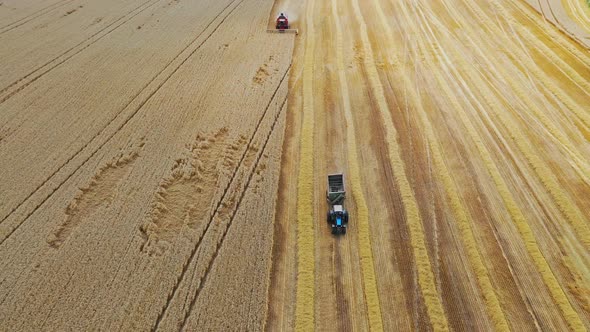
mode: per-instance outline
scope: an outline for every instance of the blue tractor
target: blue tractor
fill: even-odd
[[[330,209],[327,214],[327,221],[331,228],[331,233],[335,235],[346,234],[349,216],[347,211],[344,209],[343,205],[345,197],[344,182],[343,174],[332,174],[328,176],[328,182],[327,199],[330,206]]]

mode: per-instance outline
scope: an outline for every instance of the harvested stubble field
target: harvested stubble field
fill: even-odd
[[[278,0],[0,0],[0,299],[0,331],[120,330],[124,331],[263,330],[531,330],[590,330],[590,59],[588,34],[590,13],[583,0],[440,0]],[[344,171],[351,222],[347,235],[333,238],[325,221],[326,174]],[[300,36],[265,33],[280,10],[286,12]]]

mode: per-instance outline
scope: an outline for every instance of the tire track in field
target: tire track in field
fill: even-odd
[[[506,207],[517,227],[527,250],[543,279],[553,299],[563,313],[566,320],[570,327],[575,330],[583,327],[581,320],[569,302],[566,295],[560,285],[543,255],[534,236],[533,232],[525,217],[516,202],[506,183],[500,173],[490,154],[470,120],[465,116],[459,116],[466,128],[469,136],[476,146],[484,162],[489,174],[492,178],[503,200]],[[449,102],[453,105],[455,110],[463,110],[455,95],[451,92],[445,82],[438,83],[449,97]],[[444,49],[439,48],[441,58],[447,63],[449,68],[458,79],[463,77],[457,72],[453,63],[449,58]],[[456,56],[452,58],[459,64],[457,66],[467,71],[471,69],[469,64],[460,56]],[[471,80],[477,85],[477,90],[484,94],[490,92],[481,85],[476,77],[470,75]],[[461,86],[464,91],[470,91],[469,87],[463,79],[461,79],[456,83]],[[473,100],[477,102],[479,108],[484,109],[483,105],[478,102],[476,97],[472,95]],[[486,99],[486,104],[491,106],[490,101]]]
[[[267,105],[252,134],[249,139],[245,149],[239,161],[222,193],[220,198],[212,212],[210,217],[203,231],[192,250],[188,260],[184,264],[181,272],[172,290],[169,294],[166,303],[160,312],[154,324],[151,329],[152,332],[158,330],[163,318],[176,294],[181,283],[184,279],[189,267],[193,261],[204,237],[207,233],[211,225],[214,218],[220,211],[226,198],[229,194],[229,189],[233,183],[246,158],[247,153],[253,145],[254,139],[261,125],[266,117],[267,112],[276,96],[292,65],[289,65],[276,88]],[[218,244],[214,253],[215,258],[219,249],[227,232],[226,228],[221,241]],[[229,213],[233,213],[231,218],[232,222],[239,205],[239,204]],[[210,267],[208,265],[205,276],[208,274]],[[201,283],[197,292],[197,296],[201,287]],[[243,196],[241,196],[238,201],[241,202]],[[273,129],[276,122],[276,118],[272,127]],[[233,8],[235,9],[240,5],[239,4]],[[261,158],[258,157],[256,163]],[[244,0],[238,2],[241,4]],[[185,317],[184,322],[187,322]]]
[[[579,4],[575,8],[571,6],[570,0],[562,0],[555,3],[550,0],[543,0],[542,2],[545,6],[541,5],[541,0],[538,0],[539,10],[545,19],[544,6],[548,9],[552,17],[549,21],[554,24],[556,28],[560,30],[571,38],[577,41],[582,45],[589,47],[582,41],[589,38],[583,35],[587,35],[590,31],[585,20],[581,19],[578,13],[579,5],[582,0],[574,0],[574,3]],[[555,14],[556,10],[565,17],[559,16]],[[582,35],[580,35],[581,31]]]
[[[52,11],[69,3],[75,0],[62,0],[50,5],[45,7],[18,20],[8,24],[0,27],[0,35],[13,29],[25,24],[30,21],[36,18]],[[26,20],[25,23],[21,21]],[[12,27],[12,25],[16,25]]]
[[[541,1],[546,5],[551,15],[551,18],[555,21],[556,25],[557,28],[561,27],[563,32],[573,37],[575,36],[565,29],[565,26],[559,19],[555,13],[552,7],[548,1],[544,0],[538,0],[539,6],[540,9],[545,20],[546,16],[547,17],[543,9],[543,4],[542,6]]]
[[[401,156],[401,151],[396,139],[397,131],[394,126],[374,60],[375,58],[369,40],[366,24],[359,7],[358,0],[354,0],[353,5],[356,19],[360,27],[361,40],[364,53],[363,61],[368,78],[370,87],[385,129],[386,140],[389,156],[389,161],[397,180],[400,190],[403,204],[409,225],[410,241],[417,268],[417,275],[421,293],[424,299],[432,327],[438,331],[445,331],[449,330],[447,318],[437,289],[430,258],[427,253],[424,228],[415,195],[407,177],[406,167]],[[378,0],[374,0],[373,3],[378,14],[381,25],[386,31],[384,35],[389,37],[393,36]]]
[[[315,34],[314,22],[315,0],[309,0],[306,4],[306,21],[305,44],[302,87],[303,91],[302,123],[300,135],[300,148],[299,155],[300,161],[297,179],[297,273],[295,319],[295,331],[312,331],[315,327],[315,247],[313,214],[314,208],[314,189],[313,185],[314,175],[314,96],[313,84],[314,76]]]
[[[367,204],[363,192],[356,137],[347,81],[345,75],[345,69],[343,49],[343,37],[342,26],[338,12],[338,7],[337,0],[332,0],[331,3],[333,17],[336,30],[336,60],[338,72],[338,80],[344,113],[346,121],[345,125],[346,129],[347,154],[348,164],[350,172],[349,180],[352,186],[352,193],[356,205],[357,211],[360,256],[363,281],[363,287],[368,311],[369,321],[369,328],[373,331],[383,331],[382,315],[375,272],[369,223],[369,213]]]
[[[332,279],[332,287],[336,298],[335,309],[336,317],[338,317],[338,321],[332,326],[337,327],[337,330],[342,331],[350,331],[352,326],[350,310],[349,311],[350,304],[346,295],[345,287],[342,281],[342,278],[336,277]],[[331,274],[338,276],[343,276],[347,274],[347,271],[350,275],[350,270],[344,269],[343,258],[341,252],[343,249],[340,241],[331,244],[327,252],[332,253],[330,261],[331,265]]]
[[[232,211],[229,220],[226,224],[221,237],[218,241],[213,256],[208,263],[204,274],[200,279],[199,285],[195,292],[195,294],[189,305],[189,307],[183,318],[180,331],[184,331],[186,328],[187,321],[194,309],[198,297],[201,291],[208,280],[209,274],[227,235],[244,198],[250,183],[253,177],[270,139],[286,104],[288,98],[286,95],[280,106],[262,146],[259,150],[258,154],[240,194],[239,193],[239,198]],[[276,91],[282,86],[282,80],[281,80]],[[283,80],[289,71],[289,68],[284,75]],[[239,165],[235,172],[239,169],[241,165]],[[265,119],[263,117],[259,124]],[[274,99],[274,95],[271,101]],[[223,197],[220,201],[223,201]],[[252,138],[253,141],[254,136]]]
[[[97,143],[98,147],[94,148],[90,153],[70,174],[46,195],[30,212],[23,212],[27,215],[0,240],[0,245],[14,233],[46,200],[66,182],[81,168],[128,123],[131,119],[135,117],[141,109],[184,64],[203,44],[207,42],[210,38],[225,21],[227,18],[244,0],[232,0],[220,12],[197,36],[194,40],[190,43],[156,75],[151,81],[146,84],[128,104],[115,114],[113,118],[84,145],[67,160],[18,205],[0,221],[0,226],[11,215],[15,212],[58,173],[62,169],[66,166],[95,140],[97,140],[119,116],[126,109],[137,103],[134,110],[115,128],[113,132],[107,135],[106,139],[102,142]],[[234,8],[229,11],[204,39],[181,60],[179,60],[185,51],[189,49],[223,13],[228,8],[237,1],[238,3]],[[151,91],[146,89],[153,83],[158,85]],[[161,74],[163,74],[162,82],[155,83]],[[145,90],[148,96],[143,96],[143,101],[140,97]],[[172,68],[170,73],[164,74],[165,70]],[[177,64],[173,64],[177,60],[181,62]]]
[[[22,77],[1,90],[0,91],[0,105],[42,77],[67,61],[102,39],[135,17],[162,0],[149,0],[134,9],[105,27],[92,35],[85,40],[72,47],[43,65],[35,69],[31,72]],[[97,35],[110,28],[112,29],[99,36]],[[148,4],[145,8],[140,8],[147,4]],[[124,20],[118,24],[116,23],[122,20]],[[89,41],[97,36],[93,41]],[[32,76],[34,76],[28,80],[26,79]],[[132,14],[134,11],[138,11],[136,13]],[[74,50],[80,46],[80,49]],[[71,51],[72,53],[68,55]]]
[[[528,162],[543,185],[552,197],[560,210],[574,229],[579,238],[586,248],[590,248],[590,228],[584,215],[574,203],[572,203],[568,195],[562,191],[558,180],[553,173],[540,157],[532,151],[530,141],[524,137],[518,127],[506,115],[501,106],[492,100],[486,100],[491,110],[505,127],[509,130],[510,136]],[[473,8],[474,13],[480,20],[480,22],[485,22],[485,15],[477,8]],[[466,71],[472,79],[476,80],[477,76],[473,71],[472,67],[468,67]],[[548,76],[544,75],[541,81],[548,85],[552,81]],[[485,54],[476,48],[486,62],[491,65],[491,62]],[[494,25],[490,25],[495,35],[500,35],[498,29]],[[479,90],[487,92],[482,96],[494,95],[489,89],[483,90]],[[529,64],[528,68],[535,66],[534,62]],[[579,112],[585,113],[585,110],[579,109]],[[508,15],[504,10],[503,14]]]

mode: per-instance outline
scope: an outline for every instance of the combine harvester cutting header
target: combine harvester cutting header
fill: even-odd
[[[274,33],[293,33],[298,34],[298,29],[291,29],[289,23],[287,16],[282,13],[281,12],[276,21],[275,29],[271,29],[267,30],[267,32]]]

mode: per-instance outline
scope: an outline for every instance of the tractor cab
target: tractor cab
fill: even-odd
[[[348,225],[348,212],[343,209],[342,205],[334,205],[332,209],[328,213],[327,219],[328,223],[331,227],[331,233],[335,235],[342,234],[346,234],[346,230]]]

